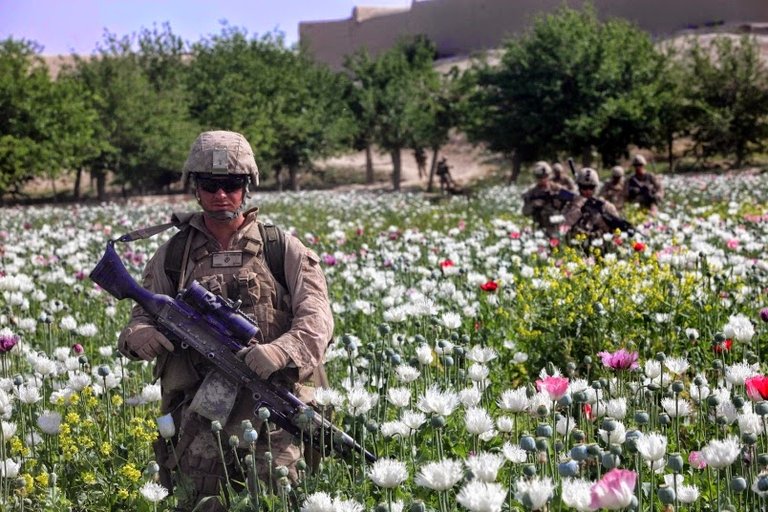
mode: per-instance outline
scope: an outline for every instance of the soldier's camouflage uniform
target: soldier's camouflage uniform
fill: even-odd
[[[284,264],[287,290],[276,282],[263,257],[263,242],[257,222],[257,208],[245,213],[245,221],[230,241],[230,247],[222,248],[205,226],[202,213],[187,214],[181,221],[181,227],[187,224],[191,227],[185,283],[196,280],[209,290],[230,299],[242,301],[242,311],[255,319],[263,337],[261,343],[277,343],[293,360],[289,367],[277,373],[278,382],[290,387],[305,402],[312,401],[313,388],[304,384],[325,384],[322,360],[333,331],[333,319],[327,294],[326,282],[316,254],[307,248],[295,237],[286,234]],[[192,482],[197,494],[181,510],[188,510],[204,496],[218,496],[224,473],[216,440],[211,431],[211,421],[189,408],[206,376],[214,370],[204,357],[191,349],[184,350],[177,347],[174,352],[165,352],[157,357],[154,374],[160,380],[162,392],[161,412],[172,414],[178,432],[173,443],[179,460],[176,468],[172,452],[161,456],[164,468],[178,471]],[[254,413],[254,401],[248,392],[230,393],[224,388],[219,389],[215,380],[212,386],[206,386],[204,401],[236,399],[220,437],[227,457],[230,479],[244,482],[227,441],[231,435],[237,435],[243,448],[241,421],[249,418],[259,433],[257,465],[260,477],[265,483],[269,478],[269,465],[264,456],[268,446],[265,431]],[[289,434],[268,425],[273,467],[286,466],[292,479],[297,480],[295,464],[301,455]],[[175,296],[177,291],[165,271],[166,254],[169,244],[165,243],[158,250],[145,267],[143,285],[153,292]],[[138,359],[125,345],[125,336],[132,329],[155,325],[141,307],[135,305],[130,322],[120,335],[119,350],[129,358]],[[208,500],[205,511],[225,510],[216,500]],[[221,256],[223,248],[230,257],[230,267]]]
[[[522,196],[523,201],[522,214],[526,216],[530,216],[539,227],[549,236],[554,236],[558,233],[559,225],[551,222],[551,216],[560,215],[568,201],[564,201],[562,193],[563,187],[548,180],[544,185],[538,183],[527,190]]]
[[[653,208],[663,198],[664,192],[663,186],[660,179],[656,176],[648,172],[644,172],[642,177],[635,173],[626,181],[624,195],[626,202],[635,202],[645,208]]]
[[[560,173],[559,175],[556,174],[549,180],[553,183],[557,184],[566,189],[570,191],[576,192],[577,188],[574,181],[571,177],[564,173]]]
[[[606,233],[610,233],[614,230],[606,223],[605,214],[617,217],[620,216],[614,205],[604,199],[591,197],[578,196],[571,202],[564,215],[565,219],[565,224],[570,227],[569,234],[571,238],[580,234],[585,235],[588,241],[601,236]]]
[[[614,205],[617,210],[622,210],[624,202],[625,186],[623,178],[612,178],[612,179],[604,183],[599,193],[599,197],[603,198]]]

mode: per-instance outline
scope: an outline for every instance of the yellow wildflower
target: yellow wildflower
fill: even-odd
[[[25,473],[21,475],[25,483],[24,486],[23,493],[26,494],[31,493],[34,489],[34,481],[33,476],[28,473]]]
[[[84,472],[81,476],[83,482],[87,485],[92,485],[96,483],[96,478],[94,474],[95,473],[88,471],[90,472]]]
[[[47,488],[49,484],[49,474],[44,472],[39,474],[35,477],[35,481],[37,485],[43,488]]]
[[[136,468],[132,463],[127,463],[119,469],[119,473],[130,481],[133,482],[137,482],[141,477],[141,471]]]
[[[100,448],[100,452],[103,456],[107,456],[111,455],[113,449],[111,444],[107,442],[103,442]]]

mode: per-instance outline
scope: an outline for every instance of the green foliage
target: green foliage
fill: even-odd
[[[468,127],[472,139],[487,142],[492,149],[504,153],[515,153],[524,161],[546,158],[563,150],[580,155],[594,147],[602,156],[604,164],[610,164],[625,152],[628,143],[643,145],[652,142],[655,116],[659,109],[656,98],[659,87],[657,76],[663,65],[663,58],[654,48],[649,36],[627,22],[616,20],[601,23],[592,9],[577,11],[562,7],[553,14],[538,18],[529,33],[506,43],[500,65],[480,64],[471,72],[476,86]]]
[[[352,111],[360,114],[357,139],[367,145],[374,142],[393,156],[393,188],[399,190],[401,173],[400,150],[409,145],[419,145],[446,138],[447,132],[439,123],[441,119],[437,116],[446,109],[439,99],[441,85],[439,76],[433,67],[435,52],[434,44],[425,38],[419,37],[412,39],[402,39],[396,46],[374,59],[363,51],[352,56],[345,65],[352,76],[353,89],[349,97]]]
[[[752,37],[745,36],[737,41],[727,37],[720,37],[713,40],[711,47],[707,48],[693,41],[685,62],[687,73],[687,95],[697,107],[696,127],[692,135],[702,151],[704,157],[720,154],[734,156],[738,167],[753,154],[765,148],[765,141],[768,136],[768,70],[760,59],[760,48]]]
[[[242,132],[253,146],[256,157],[263,171],[271,168],[277,172],[285,167],[291,171],[292,188],[298,187],[297,174],[298,168],[308,166],[313,158],[325,156],[338,149],[342,141],[348,139],[352,124],[342,102],[342,81],[327,70],[314,65],[303,52],[286,48],[281,39],[268,34],[259,39],[248,39],[246,31],[236,28],[225,28],[221,34],[193,45],[193,57],[187,79],[192,96],[191,112],[205,129],[228,129]]]
[[[144,31],[137,39],[143,53],[133,51],[134,40],[128,37],[120,38],[108,33],[98,56],[86,60],[78,58],[71,79],[81,81],[91,94],[93,106],[100,116],[97,137],[98,154],[88,162],[92,172],[114,171],[118,182],[142,187],[164,183],[174,178],[197,131],[187,112],[186,91],[170,71],[156,72],[155,63],[173,61],[181,66],[181,56],[176,45],[166,46],[160,35]],[[175,40],[171,33],[166,33],[164,37]],[[159,36],[162,43],[156,43]]]
[[[47,68],[38,54],[39,49],[34,43],[6,39],[0,43],[0,192],[15,190],[25,181],[35,176],[45,174],[53,178],[62,170],[76,168],[87,158],[93,154],[92,140],[94,128],[95,113],[87,102],[87,95],[79,83],[69,80],[52,81]]]

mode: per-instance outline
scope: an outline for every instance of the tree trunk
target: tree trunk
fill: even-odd
[[[372,150],[370,144],[368,144],[365,149],[366,161],[366,184],[374,184],[374,173],[372,157]]]
[[[435,176],[436,166],[438,159],[439,147],[432,147],[433,151],[432,160],[430,166],[428,183],[427,188],[427,192],[432,192],[433,188],[434,174]]]
[[[107,200],[106,193],[106,173],[104,170],[100,170],[93,173],[96,180],[97,197],[98,201],[103,202]]]
[[[53,200],[54,202],[58,202],[58,196],[56,188],[55,176],[54,175],[50,175],[51,186],[53,195]]]
[[[522,163],[518,152],[516,150],[512,156],[512,169],[511,173],[509,177],[508,184],[512,184],[516,182],[519,177],[521,171],[521,167]]]
[[[80,200],[80,192],[82,180],[83,168],[79,166],[75,174],[75,180],[73,188],[73,200]]]
[[[282,192],[283,190],[282,167],[283,166],[277,166],[273,167],[274,177],[275,175],[276,188],[278,192]]]
[[[671,173],[674,172],[674,163],[675,165],[674,159],[673,148],[674,138],[673,134],[670,129],[667,134],[668,159],[669,172]]]
[[[291,165],[289,168],[289,173],[290,189],[293,191],[299,191],[299,171],[298,167]]]
[[[392,182],[394,191],[400,191],[401,179],[402,171],[401,152],[399,148],[391,151],[391,156],[393,165]]]

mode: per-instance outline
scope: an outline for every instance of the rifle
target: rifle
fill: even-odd
[[[270,411],[269,419],[281,428],[313,447],[328,452],[332,448],[343,455],[361,454],[369,464],[377,459],[348,435],[285,389],[255,375],[245,363],[234,353],[260,332],[257,325],[238,309],[239,305],[212,293],[195,281],[175,299],[167,295],[153,293],[141,286],[131,277],[114,248],[114,243],[119,240],[108,240],[105,253],[90,274],[89,278],[118,300],[130,297],[148,313],[177,348],[191,348],[202,355],[229,381],[250,391],[255,402],[254,414],[263,406]]]
[[[619,229],[620,231],[632,234],[634,233],[634,226],[628,221],[620,217],[616,216],[604,211],[603,205],[596,198],[590,198],[585,205],[586,208],[596,210],[598,211],[610,229],[613,230]],[[567,161],[570,169],[574,177],[576,177],[576,171],[573,158],[569,157]]]
[[[598,212],[611,230],[613,231],[619,229],[620,231],[629,233],[630,235],[634,233],[634,226],[629,221],[605,211],[603,203],[599,200],[594,198],[589,198],[582,209],[584,209]]]

